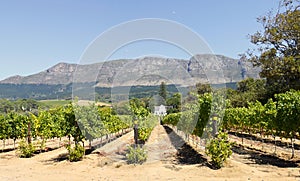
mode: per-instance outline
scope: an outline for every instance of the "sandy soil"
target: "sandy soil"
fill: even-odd
[[[148,161],[142,165],[129,165],[125,162],[124,153],[126,146],[133,143],[131,132],[117,139],[94,151],[79,162],[70,162],[64,159],[67,152],[65,148],[60,148],[47,152],[38,154],[31,158],[17,158],[15,151],[8,151],[4,153],[0,153],[0,180],[20,180],[24,181],[47,180],[198,180],[270,180],[274,181],[279,180],[300,180],[300,169],[299,165],[287,167],[281,166],[277,166],[272,162],[266,164],[257,160],[263,159],[262,153],[241,147],[236,147],[232,156],[227,162],[224,168],[217,170],[211,169],[204,154],[196,152],[182,141],[174,132],[161,126],[157,126],[152,133],[145,147],[148,151]],[[299,164],[300,162],[293,161],[294,164]],[[285,163],[283,160],[277,161]]]

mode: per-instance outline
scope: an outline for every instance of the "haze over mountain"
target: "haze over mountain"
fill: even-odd
[[[0,81],[1,84],[41,84],[56,85],[61,84],[66,85],[73,82],[80,83],[87,83],[94,82],[96,86],[101,87],[122,86],[145,85],[158,85],[163,81],[169,84],[174,84],[184,86],[188,86],[200,82],[208,82],[214,84],[229,82],[236,82],[242,80],[243,76],[248,77],[258,78],[259,68],[253,68],[249,62],[240,62],[239,60],[220,55],[214,55],[203,54],[199,55],[195,55],[188,60],[172,58],[146,57],[135,59],[131,59],[115,60],[92,64],[87,65],[83,65],[60,63],[48,69],[32,75],[26,76],[16,76],[10,77],[4,80]]]

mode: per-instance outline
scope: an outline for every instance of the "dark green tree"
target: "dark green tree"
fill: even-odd
[[[0,99],[0,112],[3,113],[7,113],[14,110],[14,106],[12,102],[8,100],[4,99]]]
[[[237,83],[237,90],[228,89],[227,92],[227,97],[230,101],[232,106],[235,107],[247,107],[249,102],[254,102],[257,100],[266,103],[268,99],[266,95],[265,83],[265,79],[258,79],[248,78],[246,79],[241,81]]]
[[[167,98],[167,91],[165,82],[161,82],[159,93],[159,94],[165,101]]]
[[[266,79],[268,94],[271,98],[276,93],[284,92],[291,89],[300,90],[300,40],[300,12],[299,8],[300,8],[299,0],[281,0],[277,13],[271,12],[266,16],[257,19],[263,25],[263,31],[259,31],[251,36],[251,42],[257,46],[257,50],[249,51],[248,54],[254,66],[260,66],[261,68],[260,76]]]
[[[262,79],[258,79],[248,78],[246,79],[241,81],[237,83],[237,91],[240,92],[255,92],[259,89],[263,89],[265,85],[265,81]],[[261,91],[263,90],[258,90]]]
[[[211,93],[212,92],[212,88],[210,84],[204,83],[205,84],[201,83],[197,83],[196,86],[196,90],[197,94]]]
[[[171,113],[176,113],[181,111],[181,101],[182,103],[181,98],[182,100],[181,96],[182,97],[180,93],[176,93],[171,96],[173,97],[168,98],[166,102],[168,106],[172,107],[167,110],[168,114]]]

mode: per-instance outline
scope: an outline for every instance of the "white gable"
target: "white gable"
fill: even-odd
[[[161,106],[155,106],[154,115],[163,115],[163,116],[167,114],[166,107],[163,105],[159,105]]]

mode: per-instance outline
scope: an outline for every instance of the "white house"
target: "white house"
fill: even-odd
[[[165,116],[167,114],[166,107],[167,106],[161,105],[159,106],[155,106],[154,113],[154,115]]]

